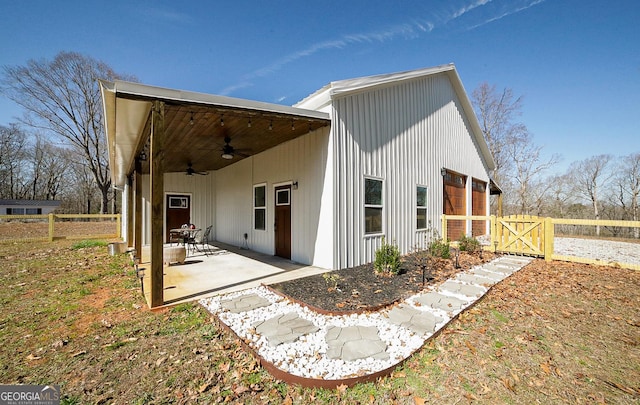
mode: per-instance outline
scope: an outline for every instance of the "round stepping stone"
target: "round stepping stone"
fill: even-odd
[[[387,345],[380,339],[377,328],[373,326],[368,327],[364,326],[358,326],[342,327],[332,326],[327,329],[325,337],[328,346],[327,357],[331,359],[341,359],[346,361],[350,361],[367,358],[372,358],[382,360],[386,360],[390,357],[386,351]]]

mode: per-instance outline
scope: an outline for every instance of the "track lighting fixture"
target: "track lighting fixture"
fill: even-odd
[[[249,118],[247,126],[249,128],[251,128],[252,125],[251,118]]]
[[[224,126],[224,121],[223,116],[222,114],[220,121],[220,126]]]
[[[191,117],[189,123],[191,126],[195,124],[194,123],[193,112],[191,112]]]
[[[271,120],[268,128],[270,131],[274,129],[273,128],[272,120]]]

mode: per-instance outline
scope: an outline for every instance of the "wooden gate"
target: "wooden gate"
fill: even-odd
[[[506,217],[500,217],[496,218],[495,240],[497,251],[536,256],[545,256],[544,226],[545,222],[544,218],[526,215],[513,215]]]

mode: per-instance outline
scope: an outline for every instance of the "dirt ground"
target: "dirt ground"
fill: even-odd
[[[51,243],[0,243],[0,383],[5,384],[60,384],[64,403],[133,403],[140,404],[181,403],[324,403],[329,404],[516,403],[591,403],[636,404],[640,402],[640,271],[537,260],[495,287],[481,301],[454,320],[390,376],[371,383],[329,390],[301,388],[284,384],[266,373],[252,356],[198,304],[185,304],[156,313],[147,310],[127,256],[108,256],[105,244],[58,241]]]

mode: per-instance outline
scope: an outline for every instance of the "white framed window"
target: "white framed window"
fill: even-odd
[[[417,185],[416,190],[416,229],[421,230],[426,229],[428,224],[427,217],[427,187],[425,186]]]
[[[187,197],[177,196],[170,196],[169,199],[169,208],[184,209],[188,209],[188,199]]]
[[[290,190],[291,189],[288,188],[284,189],[276,190],[276,206],[279,206],[290,205]]]
[[[365,234],[376,234],[382,232],[383,204],[383,182],[381,179],[371,178],[364,178],[364,206]]]
[[[253,185],[254,194],[253,192],[253,214],[254,230],[266,230],[266,184]]]

